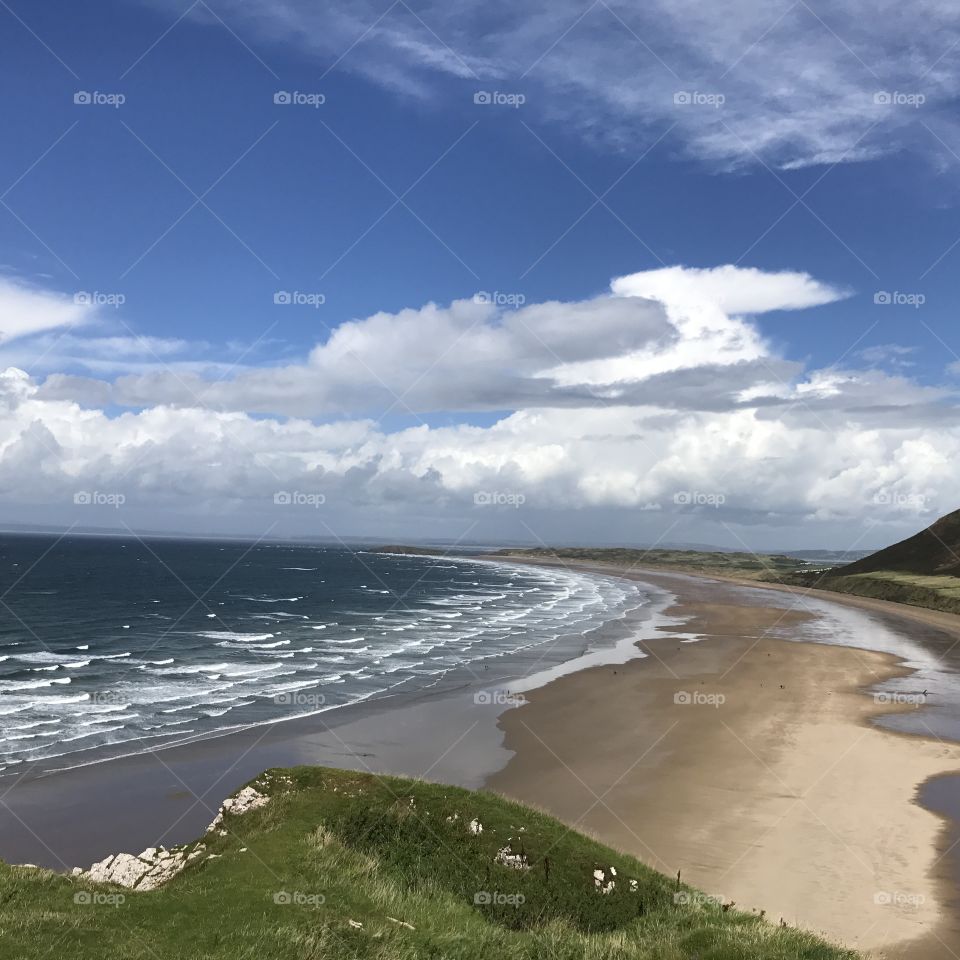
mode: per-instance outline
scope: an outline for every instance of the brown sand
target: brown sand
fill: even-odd
[[[773,593],[769,607],[716,602],[725,592],[691,587],[688,600],[669,612],[687,618],[685,630],[707,634],[705,642],[685,644],[667,636],[641,645],[651,656],[619,667],[598,667],[565,677],[527,695],[530,702],[501,716],[506,746],[517,754],[487,786],[541,808],[668,873],[746,909],[763,909],[772,921],[785,920],[876,956],[955,957],[960,953],[960,930],[943,908],[946,891],[936,865],[944,821],[916,804],[916,787],[930,776],[960,769],[960,746],[886,732],[867,721],[891,706],[879,707],[860,688],[908,672],[894,656],[765,638],[768,629],[799,624],[810,615],[789,610],[790,598]]]

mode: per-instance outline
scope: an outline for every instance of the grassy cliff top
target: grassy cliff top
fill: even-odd
[[[325,768],[293,768],[253,782],[270,802],[241,816],[225,815],[226,835],[207,834],[204,852],[163,888],[148,893],[100,885],[42,870],[0,864],[0,932],[6,956],[38,960],[52,956],[120,960],[184,958],[318,960],[465,958],[637,960],[762,960],[837,960],[856,956],[810,935],[725,905],[569,829],[554,819],[493,795],[398,778],[385,778]]]

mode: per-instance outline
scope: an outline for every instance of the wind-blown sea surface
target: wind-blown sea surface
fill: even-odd
[[[0,773],[21,771],[31,760],[69,766],[96,758],[138,752],[250,724],[260,724],[483,677],[492,668],[525,672],[584,651],[597,628],[645,602],[641,586],[567,570],[304,545],[100,537],[3,536],[0,540]]]

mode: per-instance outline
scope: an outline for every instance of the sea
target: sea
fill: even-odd
[[[0,776],[10,776],[35,767],[61,769],[111,757],[152,750],[232,730],[330,711],[351,704],[424,693],[496,674],[527,676],[610,642],[602,627],[651,601],[642,585],[559,568],[540,568],[490,560],[373,552],[367,549],[306,544],[84,536],[0,535]]]

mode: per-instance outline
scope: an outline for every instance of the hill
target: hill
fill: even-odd
[[[929,527],[917,534],[836,570],[846,576],[881,571],[893,571],[934,576],[960,576],[960,509],[942,517]]]
[[[191,852],[144,851],[149,858],[181,857],[186,867],[158,890],[136,890],[32,868],[0,865],[1,931],[5,956],[37,960],[55,955],[77,959],[170,960],[177,958],[284,960],[418,960],[422,958],[482,960],[582,960],[683,960],[854,960],[855,954],[826,944],[816,937],[722,903],[571,830],[554,819],[494,795],[416,781],[314,767],[269,771],[248,786],[261,804],[242,813],[227,812]]]
[[[821,572],[786,574],[781,579],[786,583],[885,600],[960,614],[960,511],[953,511],[915,535],[851,563]]]

